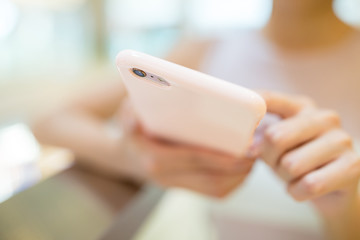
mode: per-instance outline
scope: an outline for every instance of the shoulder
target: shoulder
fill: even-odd
[[[247,31],[230,31],[213,33],[208,37],[197,36],[193,37],[185,37],[179,40],[172,49],[167,55],[166,60],[194,69],[198,70],[202,63],[208,52],[219,46],[231,44],[240,40],[241,42],[248,41],[250,36],[253,36],[253,32]]]

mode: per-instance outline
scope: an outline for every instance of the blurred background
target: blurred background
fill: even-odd
[[[271,0],[150,0],[0,0],[0,202],[41,180],[71,165],[71,153],[63,149],[56,149],[50,146],[40,146],[34,138],[29,128],[29,124],[33,118],[75,95],[83,89],[101,81],[106,81],[118,77],[114,62],[115,56],[120,50],[129,48],[145,52],[162,58],[181,38],[197,35],[211,35],[234,29],[245,28],[249,29],[260,28],[266,23],[271,11]],[[334,6],[340,18],[351,25],[360,26],[360,0],[337,0]]]

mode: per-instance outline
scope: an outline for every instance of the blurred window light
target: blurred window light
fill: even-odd
[[[193,0],[191,8],[187,22],[191,24],[189,27],[206,31],[209,30],[216,30],[236,28],[260,28],[265,24],[270,16],[272,7],[272,0],[254,0],[250,1],[246,0]]]
[[[180,30],[179,25],[182,21],[183,14],[182,9],[183,4],[188,2],[181,0],[125,0],[121,1],[115,0],[106,0],[106,7],[107,27],[109,32],[107,49],[109,57],[113,59],[121,48],[130,48],[149,53],[154,55],[161,56],[166,53],[178,37]]]
[[[39,146],[33,135],[28,127],[21,123],[19,123],[0,129],[0,202],[4,201],[18,191],[29,187],[41,178],[40,172],[36,167],[35,163],[39,156],[40,152]]]
[[[76,10],[62,11],[50,11],[40,7],[33,7],[31,8],[21,8],[21,16],[16,24],[16,28],[9,37],[0,42],[0,83],[19,80],[24,82],[30,79],[33,81],[41,81],[46,78],[50,80],[66,81],[68,79],[82,71],[88,60],[87,56],[90,45],[88,25],[85,21],[84,12],[82,8]],[[64,73],[61,78],[59,74],[53,74],[56,72]]]
[[[32,60],[34,59],[34,56],[39,56],[43,53],[47,53],[51,47],[54,40],[54,35],[55,31],[54,26],[54,18],[50,13],[46,12],[40,12],[34,11],[30,13],[23,14],[27,21],[23,21],[19,24],[19,28],[17,34],[17,43],[19,46],[23,46],[22,51],[22,61],[29,63],[38,64]],[[34,67],[33,65],[29,67]]]
[[[12,176],[11,172],[7,169],[3,167],[1,167],[0,170],[0,203],[5,200],[12,196],[13,192],[14,192],[12,180]]]
[[[25,125],[21,123],[18,123],[5,128],[0,131],[0,164],[8,166],[16,166],[27,163],[35,161],[39,156],[39,147],[36,141],[29,128]]]
[[[176,25],[179,21],[182,12],[178,10],[181,9],[182,0],[125,0],[121,1],[117,0],[107,0],[107,14],[109,15],[109,19],[115,26],[122,30],[127,29],[145,28],[167,26]]]
[[[3,37],[4,38],[10,34],[14,28],[16,24],[18,17],[18,10],[14,4],[11,1],[7,0],[0,0],[0,41]]]
[[[337,14],[339,18],[340,18],[345,22],[356,27],[360,27],[360,0],[336,0],[334,3],[334,7]]]
[[[113,58],[120,49],[125,48],[132,48],[152,54],[161,56],[171,48],[182,32],[189,30],[194,31],[200,34],[224,29],[245,28],[258,28],[264,25],[269,17],[271,12],[272,0],[253,0],[251,1],[243,0],[154,0],[150,1],[146,0],[106,0],[106,10],[109,34],[108,48],[109,52],[109,56]]]
[[[86,0],[11,0],[20,6],[28,7],[31,6],[40,7],[49,9],[54,10],[66,10],[78,7],[83,4]]]

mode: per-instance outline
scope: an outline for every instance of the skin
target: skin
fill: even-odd
[[[297,201],[311,201],[326,225],[328,239],[360,239],[360,232],[358,228],[360,222],[358,184],[360,169],[359,157],[352,148],[352,137],[341,128],[340,117],[336,112],[319,108],[308,98],[264,91],[260,93],[267,102],[268,112],[281,116],[281,121],[267,126],[250,149],[248,155],[241,158],[235,158],[217,153],[207,149],[195,149],[191,147],[178,145],[160,140],[148,135],[138,123],[131,107],[123,100],[127,97],[121,82],[114,81],[103,85],[73,100],[46,116],[41,117],[34,125],[34,133],[41,142],[61,146],[73,150],[79,163],[113,178],[129,178],[137,182],[154,181],[166,187],[172,186],[186,188],[212,196],[222,197],[226,195],[243,182],[250,171],[255,158],[259,157],[268,164],[279,177],[286,183],[289,194]],[[333,12],[331,0],[274,0],[272,16],[268,23],[261,31],[262,35],[284,52],[312,51],[336,45],[354,31],[339,20]],[[197,70],[205,54],[212,45],[213,41],[192,41],[180,43],[169,55],[168,60]],[[123,135],[115,137],[108,134],[104,124],[109,118],[122,119],[119,124],[125,131]]]
[[[340,42],[355,30],[338,19],[332,8],[333,0],[319,0],[315,1],[309,0],[293,0],[289,1],[285,0],[273,0],[273,10],[270,18],[267,24],[261,31],[265,38],[269,40],[283,51],[294,52],[298,52],[315,51],[319,49],[323,49],[335,45]]]

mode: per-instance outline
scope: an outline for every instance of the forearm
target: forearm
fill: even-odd
[[[351,197],[343,201],[339,202],[338,206],[334,206],[332,211],[325,213],[321,213],[324,220],[326,231],[326,239],[335,240],[349,240],[360,239],[360,201],[359,194],[357,193]]]
[[[128,162],[134,162],[129,159],[129,148],[125,145],[130,145],[120,136],[114,137],[107,129],[104,120],[92,116],[85,112],[77,111],[64,110],[45,118],[34,125],[33,129],[35,135],[40,142],[67,148],[74,152],[77,161],[84,165],[113,177],[119,177],[123,176],[132,177],[137,174],[133,172],[131,167]]]

